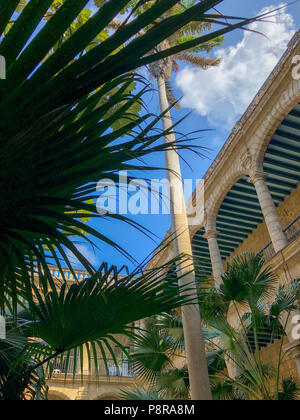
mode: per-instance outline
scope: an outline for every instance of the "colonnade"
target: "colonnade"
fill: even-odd
[[[249,178],[249,182],[253,184],[255,188],[259,202],[270,237],[272,243],[275,251],[277,253],[284,249],[288,244],[288,240],[284,232],[280,217],[266,181],[268,175],[261,171],[254,171]],[[204,237],[207,239],[215,284],[219,286],[222,282],[222,276],[224,273],[224,267],[217,239],[219,234],[216,227],[216,216],[212,217],[208,216],[206,220]],[[299,375],[300,377],[300,341],[289,336],[290,343],[287,348],[296,361]]]

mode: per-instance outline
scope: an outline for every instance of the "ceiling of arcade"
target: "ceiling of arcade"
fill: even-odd
[[[292,218],[297,211],[296,218],[300,213],[299,189],[296,189],[300,180],[300,104],[297,104],[281,123],[272,137],[264,156],[263,170],[268,176],[266,181],[275,204],[278,208],[284,226],[293,220],[285,217],[289,212]],[[218,240],[221,255],[224,260],[240,248],[242,243],[255,232],[264,220],[254,185],[249,183],[248,176],[243,176],[235,183],[224,198],[218,210],[216,220],[216,228],[219,233]],[[203,226],[194,236],[192,241],[194,256],[205,276],[212,271],[207,241],[203,236],[205,232]],[[268,236],[265,226],[260,229],[260,237],[264,242],[262,247],[266,244]],[[292,196],[293,200],[287,200],[293,190],[297,192]],[[260,240],[252,242],[259,244]],[[247,243],[251,244],[251,240]]]

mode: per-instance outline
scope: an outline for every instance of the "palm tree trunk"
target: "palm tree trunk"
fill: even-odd
[[[186,275],[179,280],[180,285],[184,285],[188,284],[194,287],[196,299],[197,293],[194,272],[190,273],[192,261],[192,250],[182,184],[179,157],[176,149],[165,152],[165,160],[166,168],[168,168],[167,175],[170,185],[177,182],[176,194],[173,188],[170,188],[170,204],[173,236],[174,240],[175,254],[180,255],[184,254],[190,257],[190,261],[179,264],[177,268],[180,276]],[[182,308],[182,314],[184,333],[186,353],[189,375],[191,394],[193,400],[212,400],[204,342],[203,338],[199,306],[195,304]],[[165,80],[163,77],[157,77],[159,93],[161,112],[164,112],[169,106],[167,98]],[[172,122],[170,112],[167,112],[163,119],[163,126],[164,130],[169,130],[172,126]],[[166,136],[164,140],[167,143],[176,141],[174,132]],[[179,213],[178,209],[182,210]]]

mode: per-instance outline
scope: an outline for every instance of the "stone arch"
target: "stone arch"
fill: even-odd
[[[262,170],[263,166],[264,157],[272,137],[284,119],[300,101],[300,81],[292,80],[287,88],[280,95],[271,111],[264,119],[264,121],[254,135],[251,147],[253,154],[253,170]]]
[[[189,226],[190,235],[191,239],[192,240],[195,235],[196,235],[199,230],[205,227],[205,221],[201,221],[203,222],[195,225]]]
[[[227,237],[223,237],[229,234],[226,232],[218,237],[219,246],[219,250],[214,252],[212,250],[213,248],[209,244],[211,237],[206,236],[205,234],[214,235],[217,230],[217,217],[221,206],[228,193],[238,181],[248,175],[247,165],[243,166],[244,159],[240,159],[234,163],[224,177],[221,177],[222,181],[218,186],[218,188],[209,196],[209,191],[206,191],[206,197],[210,196],[205,206],[205,221],[197,226],[193,227],[191,238],[193,254],[195,266],[199,274],[199,278],[210,276],[213,271],[216,282],[223,272],[223,264],[219,257],[223,260],[228,256],[229,245],[235,244],[237,239],[229,241]]]
[[[232,166],[231,170],[222,178],[222,182],[217,190],[211,195],[205,208],[206,212],[206,220],[205,224],[208,229],[215,230],[216,228],[216,221],[219,210],[226,196],[233,186],[242,178],[249,175],[247,169],[243,169]]]
[[[65,393],[58,391],[50,390],[48,394],[48,399],[49,401],[54,400],[70,400],[70,399]]]
[[[93,399],[96,400],[117,400],[119,399],[115,397],[117,396],[109,393],[105,393],[100,395]]]

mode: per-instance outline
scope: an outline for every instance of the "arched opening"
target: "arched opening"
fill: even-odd
[[[300,176],[300,103],[286,116],[272,137],[263,157],[263,169],[267,176],[266,182],[276,207],[299,185]],[[226,260],[264,220],[261,208],[254,185],[248,182],[248,176],[243,176],[230,188],[223,200],[216,215],[216,228],[219,234],[217,239],[222,260]],[[204,237],[204,227],[195,234],[192,240],[192,245],[197,275],[206,277],[212,274],[212,269],[209,250],[207,241]],[[300,234],[300,208],[298,214],[284,226],[287,238],[291,240]],[[267,251],[269,244],[267,238],[260,248],[266,246]],[[266,251],[266,256],[272,256],[272,249],[270,253]],[[295,233],[295,222],[297,224]]]
[[[58,391],[52,391],[50,390],[48,394],[48,399],[49,401],[64,400],[70,400],[70,398],[63,393]]]
[[[265,152],[263,160],[263,170],[267,174],[266,183],[271,194],[274,203],[276,207],[298,186],[300,179],[300,104],[298,104],[283,120],[272,137]],[[233,186],[224,199],[220,207],[217,217],[217,229],[220,233],[218,241],[222,256],[229,256],[253,231],[264,219],[258,199],[255,187],[249,183],[247,177],[243,177]],[[283,226],[286,230],[288,239],[292,239],[289,236],[288,226]],[[288,223],[293,223],[295,220],[288,220]],[[298,213],[295,217],[299,217]]]
[[[176,263],[173,263],[167,272],[165,280],[166,287],[165,285],[165,291],[167,291],[171,290],[175,288],[178,288],[177,271]]]
[[[286,116],[272,137],[264,156],[263,165],[263,169],[268,175],[267,183],[272,194],[276,195],[277,200],[276,203],[278,205],[280,201],[294,189],[296,188],[300,180],[300,104],[297,104],[295,108]]]
[[[219,232],[218,241],[221,253],[224,259],[230,255],[253,231],[263,220],[263,216],[254,186],[248,182],[248,178],[244,177],[237,182],[226,195],[220,207],[217,217],[217,231]],[[272,197],[276,200],[278,198]]]
[[[192,246],[194,263],[196,279],[199,280],[202,278],[206,278],[210,276],[212,272],[212,267],[208,245],[207,240],[204,238],[205,230],[204,228],[200,228],[196,233],[192,239]]]
[[[104,400],[108,401],[113,400],[118,400],[118,398],[116,398],[116,395],[110,394],[104,394],[100,396],[99,396],[93,399],[96,401],[97,400]]]

